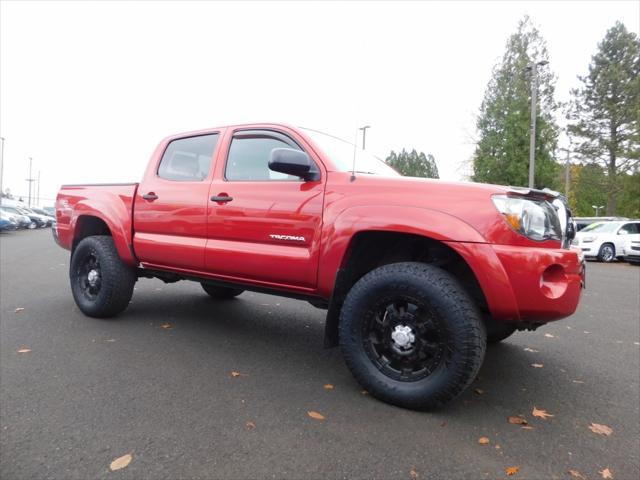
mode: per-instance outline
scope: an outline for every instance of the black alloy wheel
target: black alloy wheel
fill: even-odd
[[[445,359],[448,351],[448,340],[446,331],[441,324],[441,319],[420,299],[402,295],[393,295],[382,299],[368,310],[363,326],[362,338],[365,351],[376,367],[385,375],[396,380],[405,381],[415,381],[426,377],[438,368]]]

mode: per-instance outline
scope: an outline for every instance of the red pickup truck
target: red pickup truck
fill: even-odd
[[[474,379],[482,363],[487,342],[501,341],[517,330],[531,330],[575,312],[585,279],[582,255],[569,247],[575,226],[561,198],[551,192],[471,183],[458,183],[403,177],[384,163],[342,140],[313,130],[276,124],[251,124],[215,128],[167,137],[156,147],[140,184],[64,185],[57,197],[54,236],[61,246],[71,251],[70,280],[73,297],[81,311],[91,317],[113,317],[128,306],[137,278],[158,278],[165,281],[196,280],[213,299],[232,299],[247,289],[301,299],[327,310],[325,346],[340,345],[347,365],[364,388],[380,399],[403,407],[428,409],[441,406],[460,394]]]

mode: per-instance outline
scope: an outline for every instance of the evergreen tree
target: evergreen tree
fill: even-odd
[[[439,179],[438,169],[434,157],[430,154],[426,155],[422,152],[417,152],[414,148],[410,153],[403,149],[400,153],[396,154],[393,150],[385,160],[386,162],[404,176],[431,178]]]
[[[518,186],[528,185],[530,128],[531,74],[526,68],[533,62],[548,61],[546,43],[527,16],[519,23],[517,32],[510,37],[502,60],[494,67],[493,76],[488,85],[477,122],[479,140],[473,158],[473,177],[475,181]],[[556,188],[559,166],[552,156],[557,144],[558,128],[553,118],[557,106],[554,100],[554,76],[548,66],[538,66],[538,110],[536,120],[535,184],[537,188]]]
[[[618,199],[628,175],[639,163],[640,155],[640,42],[636,34],[629,32],[622,23],[617,22],[606,34],[591,62],[588,75],[579,78],[582,83],[582,87],[572,91],[573,98],[569,114],[570,121],[569,130],[577,144],[576,151],[584,161],[600,165],[606,170],[606,211],[608,215],[616,215]]]

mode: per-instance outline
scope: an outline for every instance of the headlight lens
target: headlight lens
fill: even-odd
[[[553,239],[562,240],[562,227],[556,209],[548,202],[544,200],[539,200],[503,195],[497,195],[492,197],[493,203],[511,228],[518,233],[536,241],[541,241],[549,239]]]

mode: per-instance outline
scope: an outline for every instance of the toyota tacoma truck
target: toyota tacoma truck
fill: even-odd
[[[167,137],[156,147],[140,183],[62,186],[57,198],[54,239],[71,253],[69,276],[73,297],[79,309],[89,317],[113,317],[127,308],[138,278],[158,278],[168,283],[187,279],[201,283],[204,292],[217,301],[229,300],[249,290],[301,299],[327,311],[324,340],[327,347],[340,345],[346,364],[360,384],[378,399],[407,408],[432,409],[451,401],[468,387],[481,367],[487,343],[499,342],[519,330],[531,330],[575,312],[584,282],[584,264],[581,252],[570,246],[576,227],[562,198],[550,191],[404,177],[378,159],[344,141],[318,131],[277,124],[249,124],[210,129]]]

